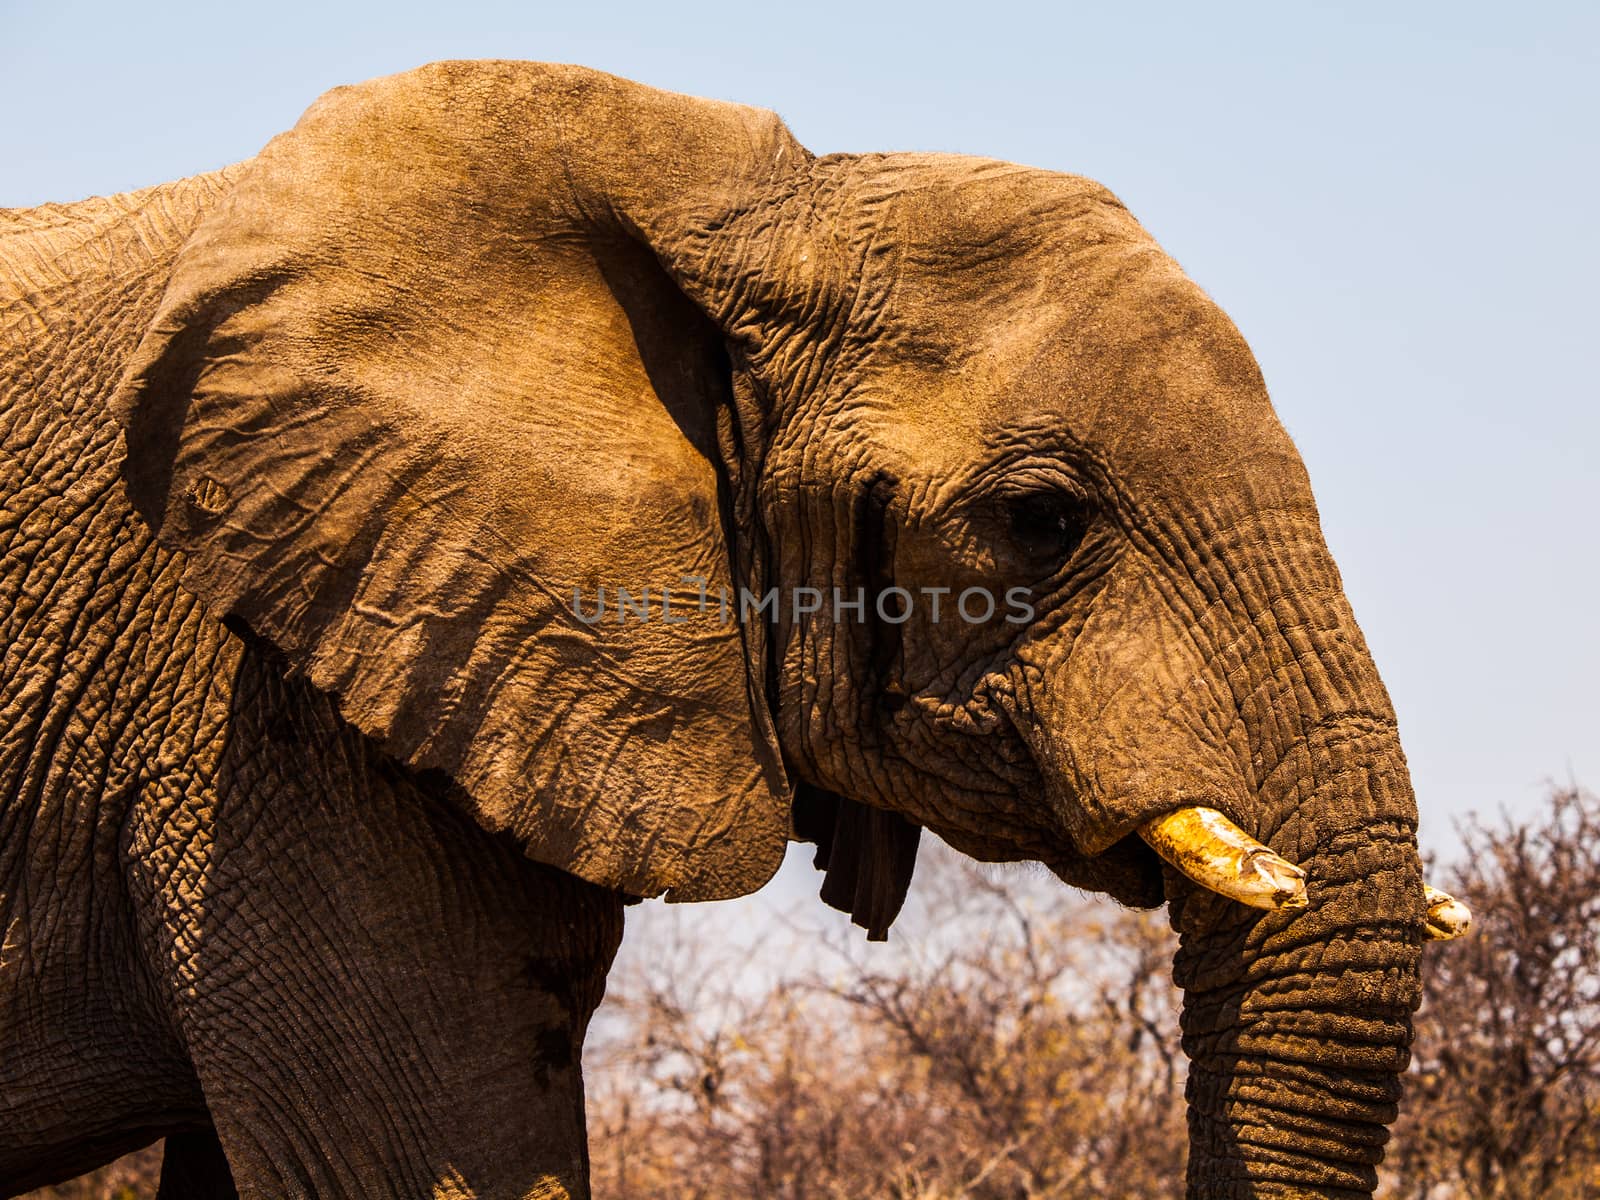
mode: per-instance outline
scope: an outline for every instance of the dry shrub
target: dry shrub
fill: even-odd
[[[26,1194],[19,1200],[154,1200],[158,1189],[161,1165],[161,1143],[158,1142],[91,1173],[65,1183]]]
[[[1471,903],[1475,927],[1468,938],[1427,948],[1427,985],[1403,1110],[1387,1170],[1393,1200],[1576,1200],[1600,1196],[1600,798],[1574,786],[1552,790],[1546,809],[1522,824],[1504,815],[1495,828],[1474,821],[1462,829],[1465,851],[1444,885]]]
[[[701,947],[669,953],[615,989],[610,1024],[599,1031],[590,1109],[596,1195],[607,1200],[890,1197],[894,1200],[1152,1198],[1182,1196],[1184,1071],[1176,1040],[1176,997],[1167,978],[1173,941],[1163,919],[1087,900],[1036,874],[992,873],[939,852],[925,857],[917,910],[884,948],[841,939],[820,964],[786,974],[766,989],[741,990],[736,963],[708,963]]]

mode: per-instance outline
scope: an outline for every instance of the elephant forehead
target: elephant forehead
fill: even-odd
[[[891,346],[922,357],[954,362],[1008,333],[1040,307],[1057,308],[1130,255],[1160,253],[1153,240],[1110,192],[1088,179],[987,160],[921,155],[888,157],[860,188],[857,219],[867,225],[859,268],[859,289],[872,303],[857,306],[857,318],[876,319]]]
[[[997,291],[1029,293],[1040,279],[1072,275],[1102,250],[1155,244],[1113,193],[1089,179],[1010,164],[932,155],[933,161],[907,173],[910,185],[895,194],[885,218],[899,249],[893,264],[902,277],[901,300],[908,308],[911,300],[989,302]]]
[[[946,333],[967,335],[960,355],[930,354],[904,335],[881,338],[852,376],[839,419],[879,444],[896,473],[957,485],[1010,450],[1084,452],[1122,481],[1161,490],[1193,486],[1284,458],[1299,472],[1298,458],[1272,407],[1257,364],[1231,320],[1166,256],[1147,240],[1096,256],[1094,263],[1043,277],[1025,303],[996,296],[988,305],[951,303],[941,321]]]

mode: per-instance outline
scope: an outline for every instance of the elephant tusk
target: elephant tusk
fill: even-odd
[[[1306,872],[1258,842],[1216,809],[1192,806],[1179,809],[1143,824],[1137,831],[1156,853],[1182,873],[1209,890],[1248,906],[1269,910],[1305,908],[1308,903],[1305,886]]]
[[[1467,933],[1471,926],[1472,914],[1467,906],[1446,892],[1424,884],[1424,896],[1427,910],[1424,922],[1425,937],[1429,940],[1441,941],[1453,939]]]

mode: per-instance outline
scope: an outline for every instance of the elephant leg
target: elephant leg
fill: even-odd
[[[214,1130],[170,1134],[165,1141],[161,1178],[156,1200],[237,1200],[238,1194],[223,1148]]]
[[[190,768],[153,790],[139,813],[132,886],[153,919],[146,940],[170,978],[176,1015],[240,1195],[247,1200],[388,1196],[479,1197],[588,1197],[581,1069],[582,1040],[621,933],[621,897],[527,860],[508,840],[484,832],[436,787],[397,767],[336,716],[330,701],[302,683],[286,682],[252,650],[241,654],[224,711],[213,714]]]

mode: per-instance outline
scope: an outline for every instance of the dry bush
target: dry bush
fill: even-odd
[[[614,990],[611,1027],[600,1029],[590,1105],[596,1194],[606,1200],[887,1197],[893,1200],[1110,1200],[1182,1196],[1184,1067],[1176,1043],[1176,997],[1168,978],[1173,939],[1163,920],[1079,898],[1053,881],[1013,872],[998,876],[940,853],[924,864],[918,909],[884,948],[854,941],[832,945],[829,963],[790,974],[765,990],[739,991],[737,964],[709,963],[701,954],[670,953]]]
[[[1427,986],[1403,1111],[1387,1168],[1393,1200],[1576,1200],[1600,1196],[1600,798],[1574,786],[1553,790],[1546,810],[1523,824],[1504,816],[1496,829],[1474,822],[1462,830],[1465,852],[1444,886],[1466,899],[1474,911],[1474,929],[1466,939],[1427,948]]]
[[[65,1183],[26,1194],[18,1200],[153,1200],[157,1193],[161,1167],[161,1143],[158,1142],[91,1173]]]
[[[603,1200],[888,1198],[892,1200],[1051,1200],[1181,1196],[1185,1137],[1175,995],[1167,982],[1172,938],[1163,921],[1088,901],[1036,876],[990,874],[940,855],[918,885],[923,911],[895,930],[888,950],[855,943],[835,947],[830,969],[789,971],[768,986],[741,988],[748,964],[706,958],[707,936],[654,960],[645,976],[619,980],[591,1078],[595,1194]],[[1474,907],[1475,930],[1467,939],[1426,949],[1427,992],[1404,1103],[1379,1193],[1393,1200],[1576,1200],[1600,1197],[1600,799],[1566,787],[1529,819],[1464,829],[1465,855],[1442,881]]]

